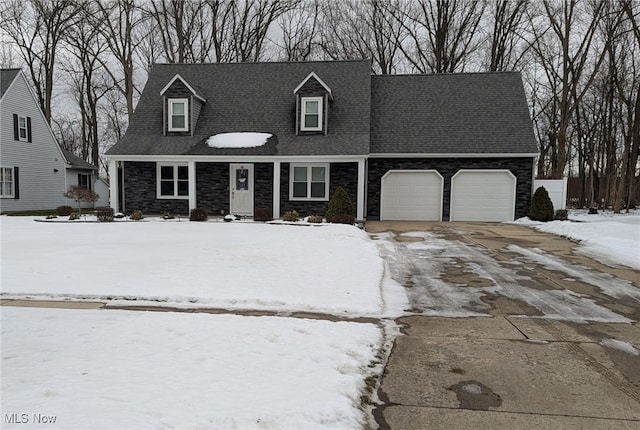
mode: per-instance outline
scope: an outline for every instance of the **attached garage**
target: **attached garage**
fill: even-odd
[[[381,179],[381,209],[380,220],[442,221],[443,184],[443,178],[436,170],[390,170]]]
[[[516,194],[516,177],[508,170],[460,170],[451,178],[451,200],[450,221],[482,221],[493,222],[514,221]]]

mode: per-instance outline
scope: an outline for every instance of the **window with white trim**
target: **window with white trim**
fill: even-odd
[[[290,200],[328,200],[329,188],[329,164],[292,164],[290,175]]]
[[[157,198],[173,198],[184,199],[188,198],[189,190],[189,172],[188,165],[184,164],[164,164],[158,163],[157,168]]]
[[[323,97],[302,97],[301,101],[302,105],[301,112],[301,131],[322,131],[322,125]]]
[[[168,131],[188,131],[188,99],[184,98],[185,99],[168,99],[168,108],[169,122]]]
[[[14,187],[15,183],[14,174],[14,167],[2,167],[0,170],[0,197],[5,198],[14,198]]]
[[[27,141],[28,139],[28,132],[27,117],[22,116],[18,116],[18,135],[19,141]]]

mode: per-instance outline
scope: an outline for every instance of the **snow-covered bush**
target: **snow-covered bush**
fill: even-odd
[[[307,220],[310,223],[321,223],[323,222],[323,218],[321,216],[317,215],[310,215]]]

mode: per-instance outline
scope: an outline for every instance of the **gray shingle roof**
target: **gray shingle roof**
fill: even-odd
[[[246,63],[216,64],[166,64],[154,65],[129,127],[122,139],[108,151],[107,155],[170,155],[193,154],[228,155],[236,154],[321,155],[361,155],[369,152],[371,78],[369,61],[331,61],[325,62]],[[207,100],[201,112],[193,136],[163,136],[163,102],[159,92],[178,73]],[[295,136],[295,98],[292,92],[311,72],[315,72],[332,90],[335,97],[329,108],[328,135]],[[210,148],[203,143],[212,135],[225,132],[265,132],[274,134],[275,141],[253,150],[244,148],[236,150]]]
[[[86,170],[97,170],[97,167],[87,162],[81,158],[62,148],[61,148],[65,158],[70,166],[72,168]]]
[[[531,153],[538,153],[520,74],[516,72],[372,76],[371,127],[371,153],[438,153],[442,154]]]
[[[20,69],[0,69],[0,98],[2,97],[16,77],[20,71]]]

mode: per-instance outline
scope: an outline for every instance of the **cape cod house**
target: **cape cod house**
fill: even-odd
[[[65,198],[64,194],[70,185],[79,185],[91,189],[97,177],[97,168],[61,148],[43,114],[26,78],[20,69],[0,69],[0,213],[35,210],[50,210],[64,204],[75,205],[75,203]]]
[[[519,72],[498,73],[371,76],[370,61],[333,61],[325,62],[238,63],[228,64],[154,64],[128,129],[122,139],[107,152],[112,186],[111,203],[117,211],[169,212],[185,214],[194,207],[206,207],[210,214],[252,215],[257,208],[270,209],[275,218],[292,209],[302,214],[324,214],[330,197],[338,186],[344,186],[354,203],[357,219],[410,220],[458,220],[503,221],[525,216],[532,192],[533,170],[537,149]]]

